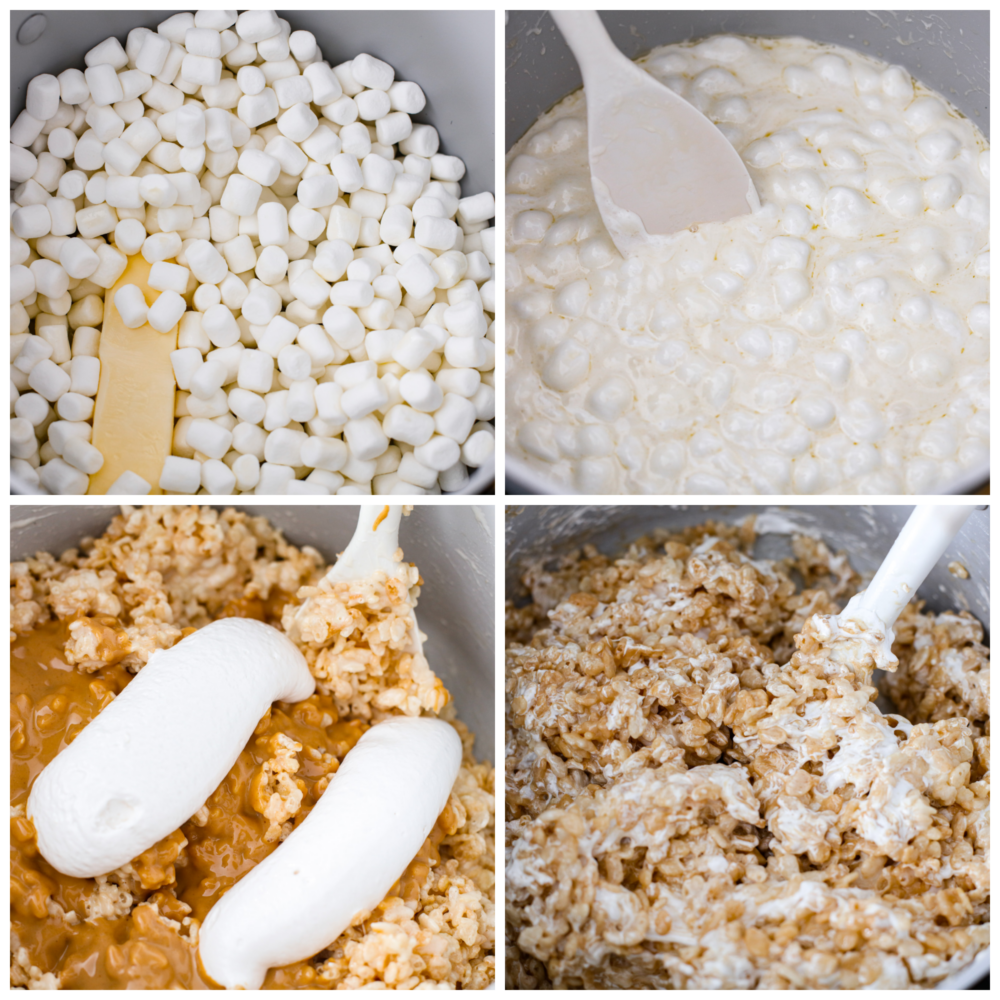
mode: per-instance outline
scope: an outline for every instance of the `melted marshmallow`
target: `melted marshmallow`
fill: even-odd
[[[299,649],[281,631],[252,619],[231,618],[214,621],[169,648],[155,651],[133,681],[45,768],[32,788],[26,811],[35,824],[41,854],[57,871],[84,879],[112,871],[148,849],[192,816],[225,777],[272,701],[301,701],[315,691],[315,682]]]
[[[600,220],[589,178],[585,94],[579,90],[538,120],[507,157],[508,452],[563,488],[589,493],[899,493],[931,491],[988,458],[988,144],[972,123],[902,70],[846,49],[798,39],[716,39],[656,49],[644,67],[717,122],[747,163],[761,199],[760,212],[676,234],[642,256],[622,261]]]

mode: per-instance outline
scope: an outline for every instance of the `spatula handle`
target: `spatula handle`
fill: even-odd
[[[577,60],[586,84],[587,77],[617,65],[625,58],[612,41],[596,11],[563,11],[549,10],[550,14]]]
[[[867,589],[852,600],[851,604],[874,612],[884,624],[891,628],[903,608],[915,596],[918,589],[974,509],[975,505],[917,505],[913,511]]]

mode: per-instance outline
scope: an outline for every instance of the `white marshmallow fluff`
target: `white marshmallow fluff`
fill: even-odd
[[[757,39],[717,36],[701,42],[661,47],[641,65],[715,121],[744,158],[761,199],[760,212],[673,235],[662,248],[623,261],[608,236],[595,206],[588,170],[585,94],[579,90],[539,119],[511,151],[507,163],[507,448],[555,486],[582,493],[885,494],[932,492],[988,460],[989,146],[981,132],[942,98],[914,81],[907,71],[842,48],[794,38]]]
[[[127,328],[180,332],[171,359],[176,388],[172,451],[156,484],[127,470],[111,492],[209,494],[420,494],[459,490],[469,481],[469,469],[492,463],[494,403],[494,200],[492,192],[461,192],[465,163],[441,151],[435,127],[414,120],[427,106],[420,84],[396,79],[393,67],[367,52],[331,67],[308,31],[296,31],[274,11],[176,13],[152,30],[137,26],[122,42],[111,37],[85,54],[86,69],[39,75],[28,84],[25,109],[11,127],[11,468],[25,487],[42,493],[83,494],[106,458],[92,443],[95,402],[101,382],[100,338],[107,296],[137,253],[152,265],[148,293],[133,283],[117,289],[112,300]]]

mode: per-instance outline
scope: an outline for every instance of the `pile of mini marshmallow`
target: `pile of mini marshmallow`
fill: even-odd
[[[132,29],[124,47],[112,36],[86,53],[85,69],[35,77],[27,87],[26,107],[11,127],[11,469],[23,482],[54,494],[83,494],[105,458],[91,443],[105,294],[125,272],[128,256],[140,253],[150,264],[151,303],[136,284],[119,287],[113,303],[128,328],[180,329],[171,359],[177,386],[173,446],[157,485],[126,472],[107,492],[144,494],[154,487],[180,494],[410,494],[460,491],[473,469],[492,462],[494,447],[494,197],[489,191],[461,198],[462,159],[440,153],[435,127],[410,120],[426,106],[418,84],[395,80],[392,66],[368,54],[330,68],[309,31],[294,31],[273,11],[208,11],[174,14],[156,29]]]

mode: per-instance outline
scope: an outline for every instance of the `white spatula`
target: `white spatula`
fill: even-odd
[[[738,153],[717,127],[697,109],[623,55],[613,44],[596,11],[549,11],[580,65],[585,88],[588,116],[590,166],[596,201],[606,227],[622,255],[638,253],[658,237],[706,223],[723,221],[759,209],[759,201],[751,179]]]
[[[397,557],[399,550],[399,528],[403,510],[402,505],[376,505],[361,505],[354,535],[345,550],[317,585],[322,590],[330,590],[335,583],[359,581],[370,577],[381,571],[389,577],[402,578],[404,565]],[[414,624],[411,630],[409,652],[422,653],[422,643],[414,614]],[[294,619],[289,634],[294,639],[299,638]],[[310,597],[297,612],[297,619],[309,605]]]
[[[871,615],[888,631],[885,649],[893,642],[892,627],[904,607],[916,594],[918,589],[970,515],[973,510],[986,508],[973,505],[917,505],[913,511],[868,587],[851,598],[843,612],[837,617],[842,621],[855,621],[865,627],[871,627]]]

